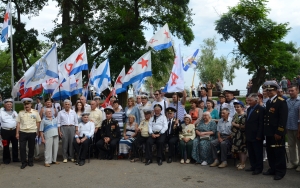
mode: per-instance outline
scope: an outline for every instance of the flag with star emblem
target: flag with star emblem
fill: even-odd
[[[72,54],[63,62],[64,64],[64,68],[68,75],[76,74],[84,70],[88,70],[88,63],[87,58],[86,47],[85,43],[81,46]]]
[[[170,33],[169,28],[167,22],[153,37],[149,40],[146,46],[146,48],[151,47],[155,50],[157,51],[161,50],[166,49],[172,46],[171,36]]]
[[[82,80],[82,72],[80,72],[67,78],[65,78],[65,82],[64,82],[58,87],[54,90],[52,97],[53,100],[58,100],[62,99],[63,100],[68,98],[74,95],[81,94],[82,92],[83,87]]]
[[[4,16],[4,20],[2,30],[1,39],[2,43],[6,42],[8,37],[8,29],[11,22],[10,19],[10,1],[7,5],[6,10],[6,12]]]
[[[36,62],[25,72],[24,76],[25,84],[25,88],[34,88],[39,85],[45,82],[49,79],[54,78],[58,78],[58,67],[57,52],[57,48],[55,43],[50,50]]]
[[[125,75],[125,67],[123,67],[123,68],[116,80],[114,84],[114,86],[116,94],[118,94],[126,91],[127,90],[122,87],[123,86],[123,82]]]
[[[184,61],[185,63],[184,62],[183,67],[184,71],[186,71],[190,68],[195,68],[197,65],[197,61],[196,63],[195,59],[199,51],[199,49],[197,49],[194,53],[194,54],[190,56]]]
[[[93,83],[94,89],[95,87],[95,92],[100,95],[102,91],[103,91],[108,88],[111,83],[110,72],[109,60],[108,59],[99,65],[99,67],[95,70],[94,75],[94,77],[90,79]]]
[[[127,90],[127,88],[129,85],[134,83],[140,80],[142,80],[146,77],[152,76],[151,61],[151,51],[149,51],[139,58],[131,67],[128,71],[124,78],[123,82],[122,87],[123,88]]]
[[[183,66],[181,58],[180,46],[179,46],[177,51],[172,70],[169,80],[163,91],[163,92],[167,93],[174,92],[180,92],[184,90],[184,79],[183,70]]]

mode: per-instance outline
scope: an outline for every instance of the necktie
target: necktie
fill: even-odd
[[[222,105],[221,103],[219,111],[219,117],[221,118]]]
[[[168,126],[169,130],[169,134],[171,134],[171,128],[172,130],[171,123],[171,119],[169,119],[169,123]]]
[[[36,110],[38,110],[38,104],[36,104]]]

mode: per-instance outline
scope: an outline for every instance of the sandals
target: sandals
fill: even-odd
[[[241,164],[236,168],[239,170],[243,170],[245,168],[245,164]]]

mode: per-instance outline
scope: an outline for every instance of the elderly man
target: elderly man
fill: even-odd
[[[80,103],[81,101],[84,107],[85,111],[86,112],[90,112],[91,110],[91,108],[89,104],[87,104],[86,97],[85,96],[81,96],[80,99]]]
[[[179,119],[182,122],[184,120],[184,116],[186,113],[185,109],[184,106],[185,108],[186,99],[187,95],[185,90],[181,93],[183,93],[183,96],[181,100],[179,100],[179,97],[177,93],[174,93],[172,96],[172,101],[169,106],[170,107],[171,107],[177,110],[177,113],[175,114],[175,118]]]
[[[154,109],[154,106],[158,104],[162,107],[162,110],[161,112],[164,116],[165,114],[165,109],[168,108],[168,102],[164,100],[161,96],[161,90],[156,90],[154,93],[155,99],[156,100],[152,102],[152,109]]]
[[[286,126],[288,114],[288,109],[286,101],[282,98],[277,96],[277,90],[279,87],[276,82],[268,81],[264,83],[267,90],[270,100],[267,102],[266,106],[264,122],[264,133],[266,137],[266,149],[270,168],[265,172],[264,171],[263,175],[274,175],[274,180],[280,180],[285,176],[286,172],[286,160],[285,156],[286,152],[285,147],[285,138]]]
[[[65,101],[64,99],[64,110],[60,111],[58,114],[57,118],[58,130],[59,134],[62,139],[63,160],[64,163],[67,163],[68,159],[71,159],[72,162],[74,162],[74,155],[73,146],[72,142],[75,135],[78,131],[78,120],[77,115],[75,111],[71,109],[72,104],[70,100],[66,99]]]
[[[263,169],[263,142],[264,138],[263,133],[263,127],[264,109],[263,107],[259,105],[258,100],[259,101],[258,95],[254,93],[253,93],[248,96],[247,100],[250,106],[247,110],[247,116],[245,124],[245,126],[246,144],[250,163],[251,167],[245,170],[248,171],[252,171],[252,175],[256,175],[261,173]]]
[[[41,120],[38,111],[35,110],[31,108],[33,100],[30,98],[25,98],[20,101],[24,104],[24,110],[20,111],[17,117],[17,119],[16,138],[19,139],[20,151],[22,166],[21,164],[21,169],[24,169],[27,165],[28,164],[29,166],[33,166],[33,160],[35,141],[36,136],[39,135],[39,128]],[[28,163],[26,160],[26,146],[28,143]]]
[[[117,121],[111,117],[114,112],[114,110],[110,108],[105,108],[106,118],[107,119],[102,122],[101,131],[101,138],[96,144],[98,150],[104,152],[101,154],[104,154],[104,158],[110,160],[113,158],[113,154],[115,151],[120,139],[121,134],[120,132],[120,128]]]
[[[139,106],[140,116],[140,120],[144,120],[145,119],[144,112],[145,109],[151,109],[151,105],[152,106],[150,101],[148,101],[148,97],[146,95],[142,95],[141,98],[141,105]]]
[[[101,125],[103,120],[103,115],[101,110],[97,108],[97,102],[95,101],[91,101],[91,110],[89,116],[89,120],[93,122],[94,122],[95,128],[94,132],[95,134],[95,143],[96,143],[100,140],[101,136],[100,129],[101,129]],[[94,152],[95,156],[98,156],[98,150],[97,148],[93,148],[96,150]]]
[[[223,108],[221,114],[222,118],[218,121],[217,130],[217,136],[218,138],[212,141],[211,142],[210,144],[213,157],[214,161],[210,166],[210,167],[214,167],[218,166],[219,168],[223,168],[227,166],[227,156],[228,146],[232,145],[231,144],[231,133],[232,119],[229,115],[229,109],[227,108]],[[218,145],[220,147],[221,157],[221,162],[223,162],[219,165],[218,155],[217,153],[217,149]]]
[[[84,113],[81,114],[82,118],[82,122],[80,122],[78,128],[79,126],[78,131],[74,138],[73,144],[74,148],[77,153],[78,157],[77,163],[75,163],[80,165],[78,166],[82,166],[85,164],[85,160],[89,145],[92,143],[91,138],[92,138],[94,134],[95,126],[93,122],[89,121],[89,113],[84,112]]]
[[[3,150],[3,163],[8,165],[11,161],[11,157],[9,147],[10,143],[12,143],[12,156],[13,162],[20,162],[18,158],[18,141],[15,136],[16,136],[16,127],[17,123],[16,120],[18,113],[12,109],[13,101],[14,103],[13,99],[5,99],[3,102],[5,107],[0,109],[0,116],[1,132],[2,142],[4,147]]]
[[[238,101],[234,96],[234,91],[226,90],[225,89],[225,94],[226,102],[227,102],[229,106],[228,107],[230,113],[229,115],[231,119],[235,114],[236,112],[234,106],[234,102],[238,102]]]
[[[154,114],[151,118],[149,122],[149,126],[148,127],[150,136],[147,140],[146,145],[146,164],[144,165],[148,165],[153,162],[152,161],[152,145],[156,143],[157,153],[157,162],[159,166],[162,165],[163,149],[166,137],[166,132],[168,128],[168,124],[166,116],[162,113],[162,107],[159,103],[154,106]]]
[[[299,161],[300,155],[300,131],[299,133],[300,127],[300,120],[299,116],[300,112],[300,97],[298,96],[299,90],[298,92],[298,87],[294,86],[292,86],[288,89],[289,95],[290,93],[290,98],[286,100],[288,108],[288,116],[286,125],[288,142],[289,148],[288,146],[290,157],[290,162],[288,166],[286,167],[289,169],[295,169],[296,167],[296,171],[300,172],[300,159]]]

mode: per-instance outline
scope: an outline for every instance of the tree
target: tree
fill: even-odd
[[[216,45],[216,39],[214,38],[208,38],[203,40],[203,44],[201,47],[201,55],[198,61],[196,69],[198,70],[200,80],[203,82],[207,83],[209,81],[214,84],[219,78],[222,82],[225,78],[231,85],[235,77],[234,74],[234,69],[239,67],[240,63],[233,60],[232,60],[230,64],[225,57],[223,56],[219,57],[215,57],[215,51],[217,50]]]
[[[227,41],[232,38],[237,45],[237,49],[234,49],[232,53],[234,54],[235,58],[242,61],[244,67],[248,69],[248,73],[253,75],[252,83],[253,81],[252,92],[258,91],[259,88],[265,80],[266,74],[269,70],[270,67],[279,67],[280,63],[279,59],[282,48],[277,48],[283,38],[288,32],[290,28],[288,28],[288,23],[280,23],[278,24],[267,17],[270,10],[266,7],[267,0],[241,0],[235,7],[229,7],[229,11],[221,16],[215,23],[216,25],[215,30],[222,36],[221,41]],[[291,70],[288,68],[287,72]]]

